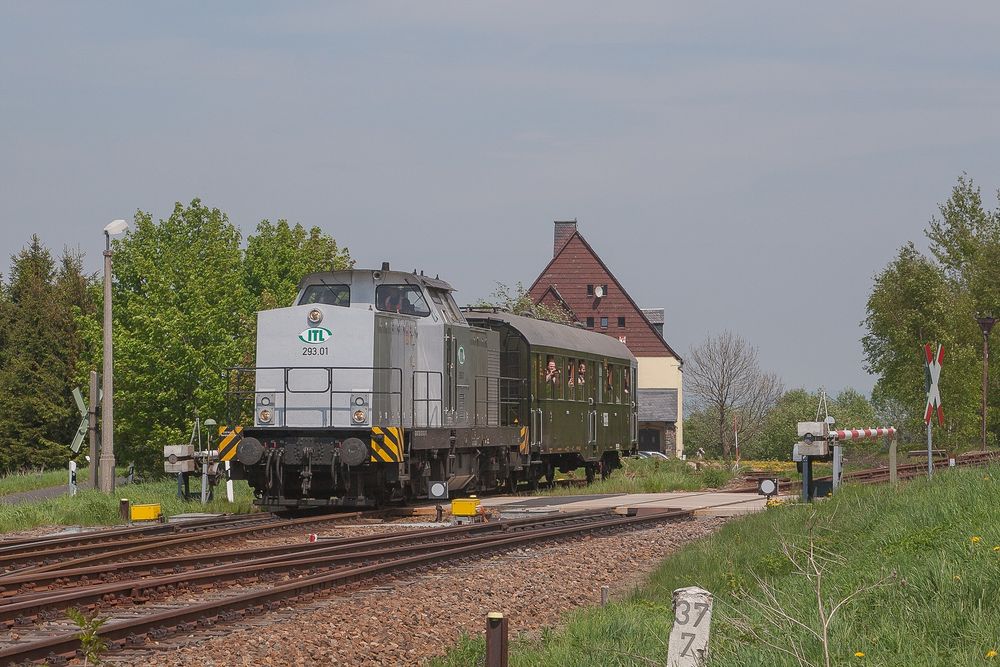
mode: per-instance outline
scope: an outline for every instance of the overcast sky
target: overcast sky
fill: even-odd
[[[1000,175],[1000,6],[996,2],[730,2],[318,3],[188,2],[0,2],[0,258],[16,252],[34,231],[56,250],[67,244],[87,252],[87,267],[97,271],[104,223],[142,209],[165,218],[175,202],[200,197],[249,232],[262,217],[319,225],[349,247],[361,267],[391,261],[394,267],[439,273],[457,287],[461,304],[489,294],[496,281],[530,284],[551,257],[553,219],[578,218],[581,230],[641,306],[666,308],[666,338],[681,354],[709,334],[729,327],[759,346],[762,363],[792,386],[871,389],[859,340],[871,278],[908,239],[922,243],[922,230],[964,170],[982,186],[992,206]]]

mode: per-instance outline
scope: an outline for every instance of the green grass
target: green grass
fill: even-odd
[[[767,621],[753,602],[764,600],[761,583],[776,596],[780,610],[811,627],[818,627],[816,592],[811,582],[796,572],[781,547],[806,548],[811,542],[829,558],[822,581],[822,597],[828,607],[854,593],[876,585],[844,605],[830,626],[831,665],[980,665],[988,662],[987,652],[1000,649],[1000,548],[1000,526],[996,519],[1000,498],[1000,468],[942,471],[932,480],[916,480],[894,490],[887,486],[848,486],[832,498],[812,505],[790,504],[732,522],[710,538],[689,545],[663,562],[646,583],[624,599],[603,608],[589,608],[569,615],[565,629],[512,642],[512,667],[567,665],[663,665],[666,660],[666,642],[671,626],[671,594],[674,589],[697,584],[715,594],[710,666],[795,665],[800,663],[754,637],[753,633],[781,647],[799,641],[805,654],[805,664],[824,664],[820,643],[800,627]],[[466,638],[445,658],[434,663],[439,667],[475,664],[483,654],[483,640]],[[752,633],[737,624],[739,618],[748,619]]]
[[[11,473],[0,477],[0,496],[62,485],[68,485],[69,474],[67,469],[57,469],[42,472],[32,471]],[[89,468],[80,468],[77,473],[77,480],[80,485],[89,478]]]
[[[702,464],[702,470],[695,470],[685,462],[680,460],[638,459],[622,459],[622,467],[616,470],[605,480],[598,479],[591,485],[587,487],[585,492],[589,494],[636,493],[653,493],[673,491],[693,491],[724,486],[731,479],[732,474],[724,464]],[[553,489],[547,489],[537,492],[542,495],[577,495],[581,493],[580,487],[558,487]],[[581,468],[572,475],[579,478],[584,476]]]
[[[94,526],[119,524],[119,498],[128,498],[133,504],[146,503],[160,503],[163,511],[167,516],[188,512],[236,513],[253,511],[252,493],[246,482],[234,481],[235,503],[228,503],[225,499],[225,487],[216,488],[216,499],[204,506],[198,501],[184,502],[176,497],[176,480],[164,481],[120,486],[111,496],[92,490],[82,490],[74,497],[66,495],[51,499],[19,503],[14,505],[0,505],[0,532],[6,532],[29,529],[41,526],[56,526],[71,525]],[[194,481],[190,487],[193,494],[201,487]]]

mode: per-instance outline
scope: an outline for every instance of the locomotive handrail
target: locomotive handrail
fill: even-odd
[[[379,390],[373,385],[371,390],[362,392],[373,396],[390,396],[390,412],[392,407],[392,399],[398,399],[400,423],[402,419],[403,399],[402,369],[398,367],[374,366],[255,366],[245,367],[239,366],[225,369],[224,376],[227,381],[226,401],[227,420],[230,425],[241,424],[243,420],[245,405],[248,401],[252,404],[252,421],[256,421],[255,400],[258,393],[256,385],[257,373],[261,371],[281,371],[283,380],[283,387],[273,392],[282,396],[281,409],[285,416],[281,425],[288,427],[287,413],[289,409],[286,398],[288,394],[329,394],[329,402],[323,417],[323,424],[315,428],[328,428],[333,426],[334,402],[334,395],[359,393],[353,389],[336,389],[334,383],[334,371],[354,371],[389,372],[398,378],[398,390],[391,389],[393,382],[390,378],[390,390]],[[294,389],[289,386],[289,373],[297,370],[325,371],[327,375],[326,387],[319,389]],[[248,381],[243,378],[249,378],[253,385],[249,388],[242,388],[241,381]],[[299,425],[297,428],[314,428]],[[276,409],[275,418],[279,415]]]
[[[431,427],[430,411],[431,404],[435,402],[439,404],[439,410],[443,411],[443,373],[440,371],[422,370],[413,370],[411,376],[411,428],[419,428],[421,425],[417,423],[417,403],[424,403],[425,423],[421,426],[426,427]],[[424,398],[417,399],[417,375],[423,375],[424,379],[425,389]],[[436,375],[438,380],[438,398],[432,398],[430,394],[431,385],[430,380],[430,375]]]
[[[509,426],[511,423],[505,423],[503,416],[503,408],[510,405],[519,406],[520,400],[511,400],[509,396],[509,388],[513,385],[520,385],[524,383],[523,378],[497,375],[477,375],[474,379],[474,387],[475,425],[498,426]],[[480,412],[479,407],[485,405],[486,424],[482,424],[479,418]],[[489,412],[489,407],[494,401],[497,407],[497,415],[491,419]],[[485,382],[486,394],[482,399],[479,389],[481,381]],[[490,396],[491,389],[495,389],[495,400]],[[506,386],[508,393],[506,399],[503,390]]]

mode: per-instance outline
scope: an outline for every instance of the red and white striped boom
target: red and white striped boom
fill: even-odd
[[[887,436],[891,439],[895,437],[896,429],[893,427],[880,427],[876,428],[852,429],[831,431],[830,436],[836,440],[854,440],[869,439]]]

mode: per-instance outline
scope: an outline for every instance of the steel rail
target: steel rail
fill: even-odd
[[[134,556],[154,550],[170,548],[263,532],[278,531],[318,523],[357,518],[374,513],[368,512],[354,512],[350,513],[298,518],[231,528],[223,528],[187,534],[142,537],[126,542],[122,548],[107,551],[107,545],[91,545],[80,547],[64,546],[41,553],[25,553],[0,556],[0,567],[6,566],[6,571],[0,577],[0,585],[8,576],[20,575],[30,572],[46,572],[59,569],[94,564],[129,556]],[[72,556],[82,552],[90,555],[60,560],[61,556]],[[44,561],[42,565],[32,565],[40,560]],[[373,514],[384,514],[383,510]]]
[[[326,546],[320,543],[321,548],[295,554],[281,554],[249,559],[235,566],[222,564],[192,572],[180,573],[142,580],[117,582],[72,589],[64,592],[41,593],[18,599],[0,607],[0,625],[7,627],[27,625],[33,618],[52,619],[54,612],[76,605],[91,605],[126,597],[145,599],[150,593],[202,585],[212,585],[222,581],[241,580],[246,576],[263,577],[320,565],[382,559],[404,553],[419,553],[454,546],[455,539],[467,543],[476,543],[497,539],[490,532],[510,533],[527,530],[540,530],[547,526],[578,523],[584,526],[607,517],[606,511],[568,519],[557,517],[539,518],[533,526],[508,526],[493,524],[500,527],[492,532],[470,530],[438,529],[443,534],[425,535],[433,541],[413,544],[390,539],[380,541],[383,548],[364,551],[351,550],[351,545]],[[454,527],[460,529],[473,528],[478,525]]]
[[[606,511],[581,511],[554,516],[530,517],[502,522],[479,523],[445,528],[422,528],[391,534],[379,534],[323,540],[319,542],[269,546],[193,555],[180,561],[174,556],[61,570],[35,571],[3,577],[0,581],[0,599],[16,596],[15,602],[23,602],[25,595],[32,595],[50,584],[65,584],[71,581],[94,577],[104,584],[107,576],[132,572],[151,573],[155,576],[167,576],[169,572],[177,573],[205,564],[214,565],[251,560],[259,557],[316,551],[332,554],[334,550],[359,549],[372,549],[391,544],[403,544],[424,539],[443,539],[455,534],[500,530],[514,530],[542,523],[568,522],[594,516],[604,516]],[[27,592],[19,589],[28,585],[31,590]],[[0,609],[10,602],[4,601],[0,603]],[[168,572],[156,572],[161,567]],[[87,585],[96,585],[88,580]]]
[[[100,634],[114,650],[129,644],[141,644],[147,634],[159,638],[170,634],[171,628],[186,631],[215,622],[235,619],[249,610],[270,608],[280,601],[311,594],[329,587],[361,581],[376,575],[397,575],[407,566],[422,567],[525,544],[579,533],[692,516],[691,510],[668,510],[660,513],[651,513],[628,517],[618,517],[575,525],[497,534],[494,539],[456,546],[443,545],[441,549],[363,566],[342,568],[315,576],[302,577],[288,583],[231,597],[108,624],[102,628]],[[81,645],[77,633],[64,633],[41,640],[0,648],[0,662],[10,664],[75,655]]]

